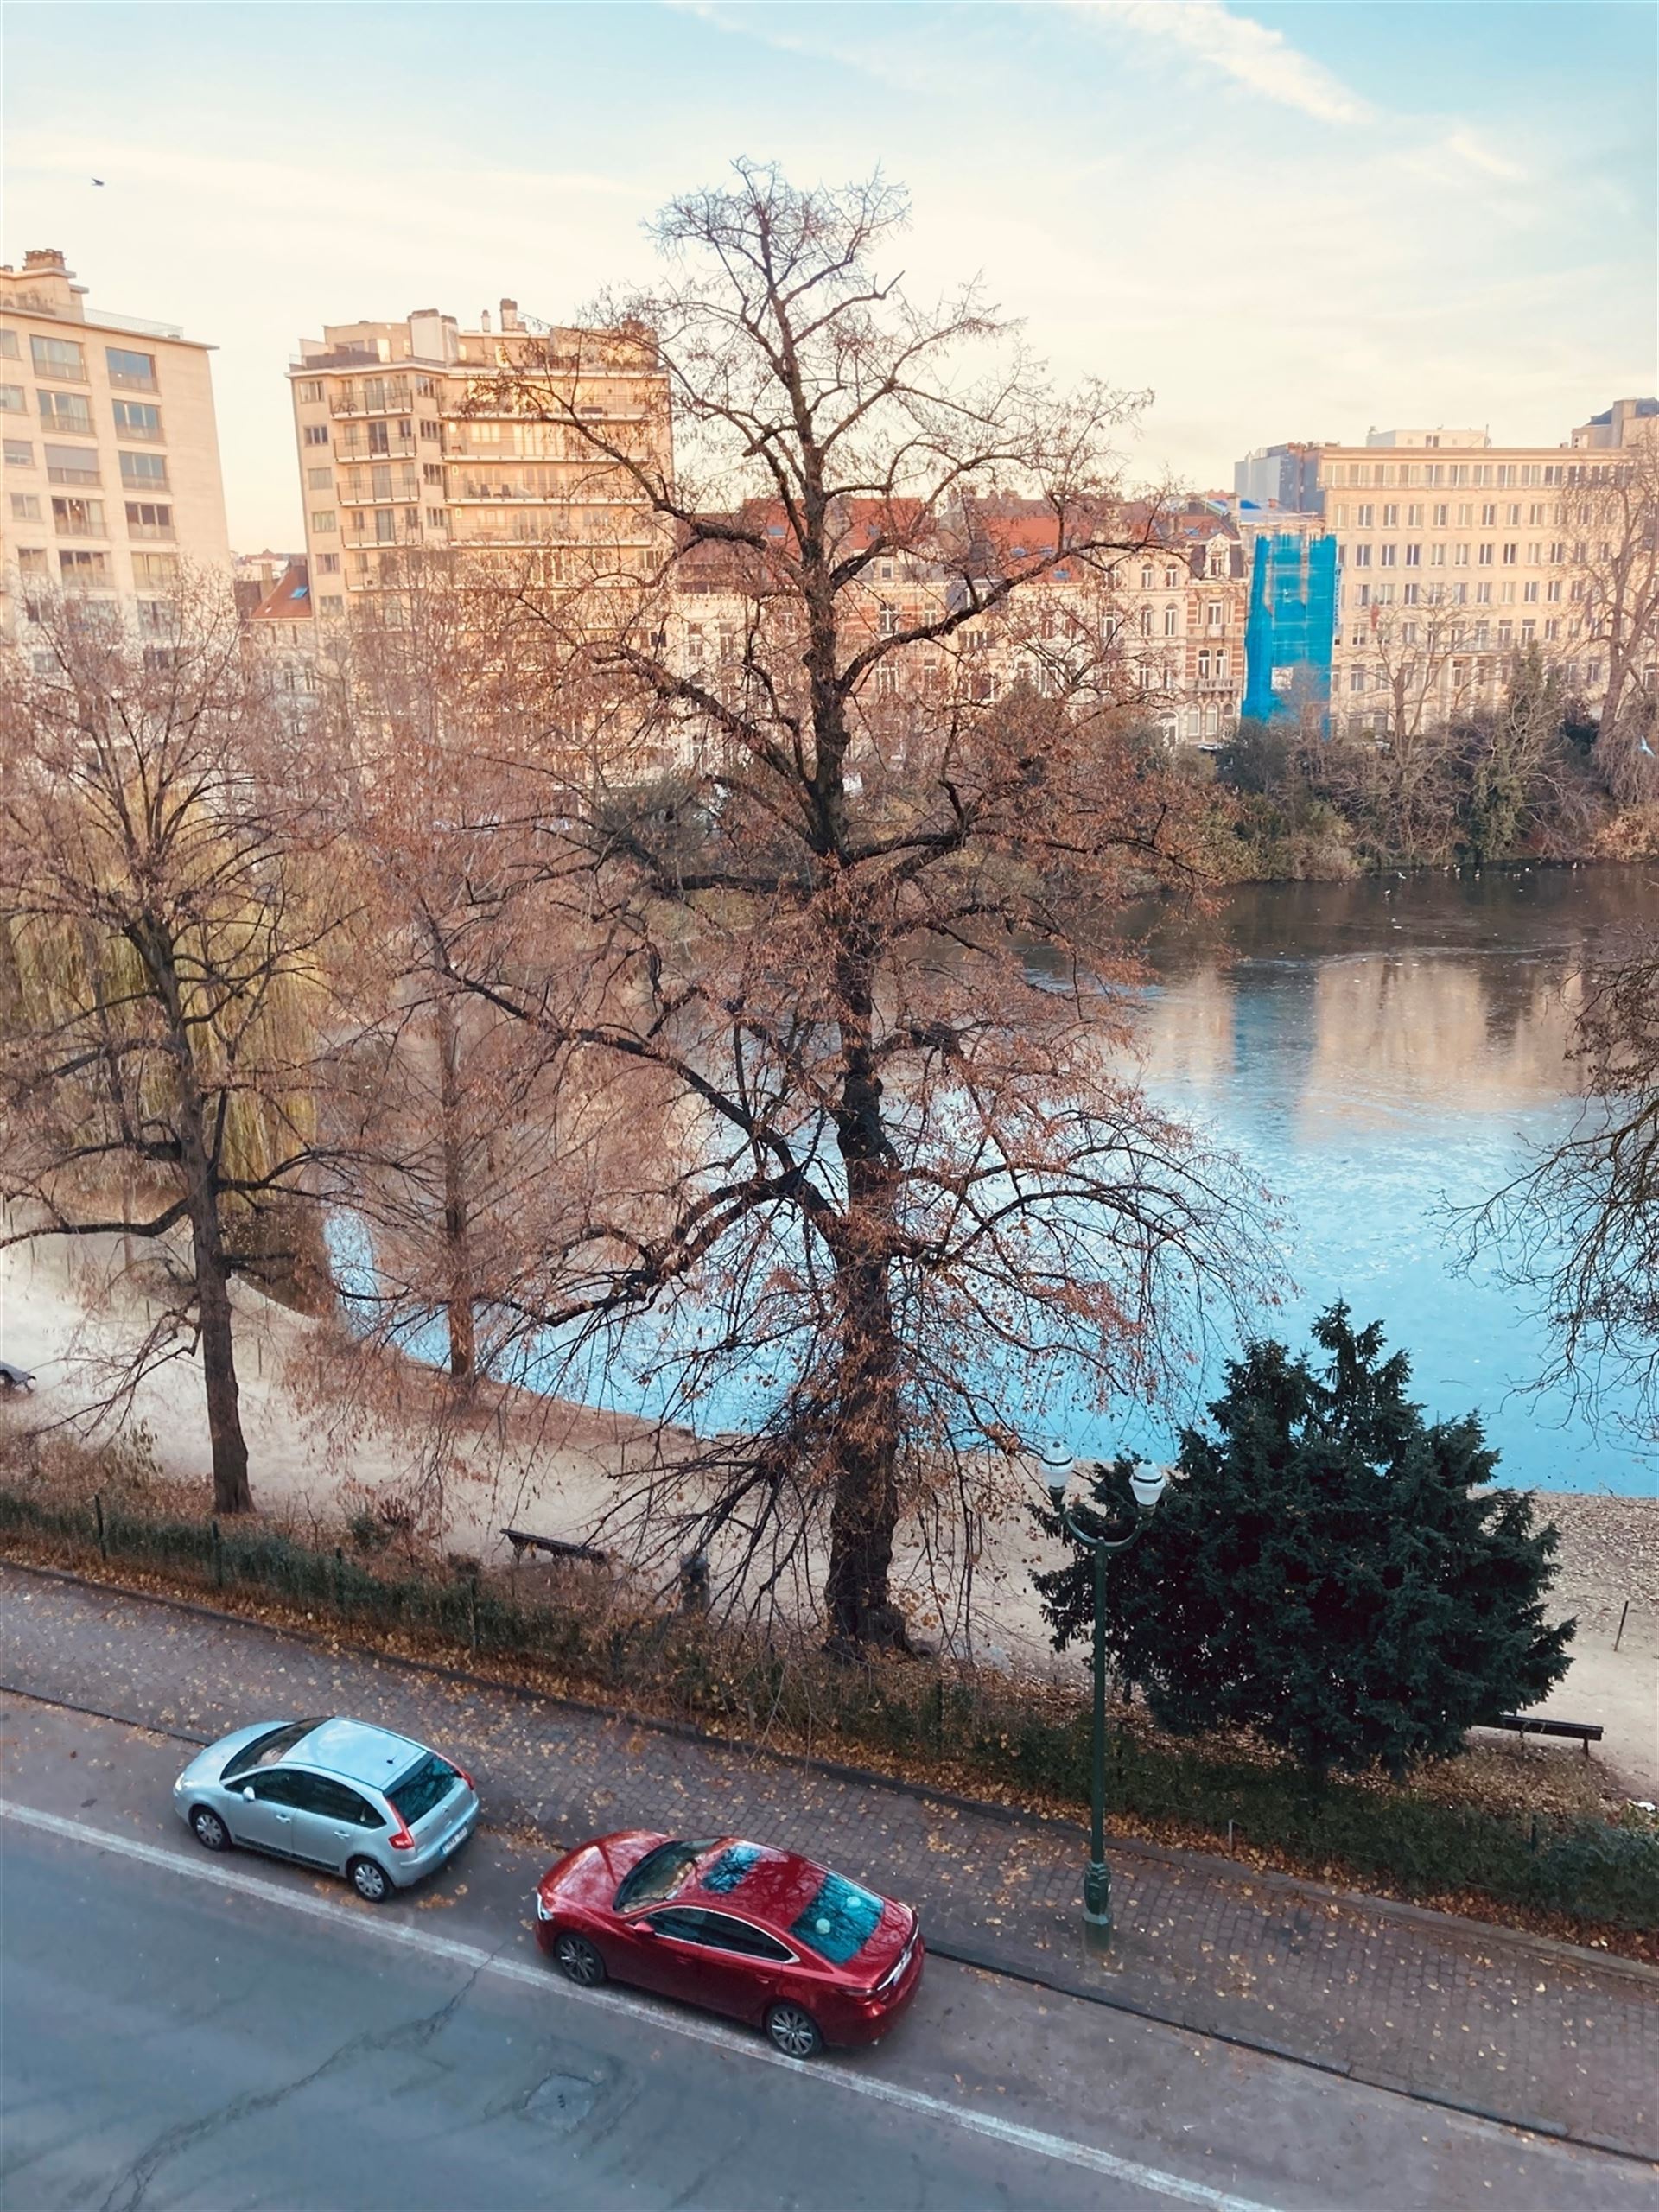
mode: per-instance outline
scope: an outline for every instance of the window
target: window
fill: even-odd
[[[1177,633],[1179,616],[1177,606],[1171,602],[1164,608],[1163,632],[1166,637],[1174,637]]]
[[[435,1754],[428,1754],[385,1793],[391,1803],[406,1824],[412,1827],[444,1801],[461,1781],[454,1766]]]
[[[1409,567],[1418,567],[1421,565],[1421,546],[1416,543],[1408,543],[1405,548],[1405,566]]]
[[[1380,549],[1379,565],[1384,568],[1392,568],[1396,565],[1397,547],[1392,543],[1383,543]]]
[[[111,582],[108,554],[102,552],[63,550],[59,556],[65,588],[108,588]]]
[[[1224,626],[1224,602],[1211,601],[1206,603],[1206,626],[1212,632],[1221,630]]]
[[[1526,582],[1523,588],[1523,602],[1529,604],[1536,603],[1540,596],[1540,588],[1536,580]]]
[[[423,439],[435,442],[439,440],[441,435],[441,427],[438,421],[422,417],[419,423],[419,435]]]
[[[86,378],[83,349],[79,342],[31,334],[30,350],[35,372],[37,377],[55,381],[85,382]]]
[[[321,533],[335,531],[338,528],[338,516],[332,511],[313,511],[310,516],[312,531]]]
[[[160,442],[162,436],[162,420],[159,407],[146,402],[116,399],[111,402],[117,435],[124,440]]]
[[[324,423],[305,425],[302,431],[302,444],[313,447],[327,446],[329,435],[328,426]]]
[[[1516,542],[1506,542],[1502,548],[1502,561],[1503,565],[1515,565],[1518,559],[1519,548]]]
[[[45,581],[49,578],[50,572],[48,555],[44,549],[24,548],[18,550],[16,557],[20,573],[25,580]]]
[[[317,491],[327,492],[332,486],[332,471],[327,466],[308,468],[307,481],[308,488]]]
[[[1560,622],[1558,619],[1547,619],[1544,625],[1544,633],[1546,640],[1552,643],[1558,641],[1560,633]]]
[[[647,1923],[657,1936],[687,1943],[701,1945],[704,1939],[704,1924],[709,1916],[703,1910],[693,1908],[672,1908],[649,1915]]]
[[[176,584],[178,575],[178,557],[174,554],[136,552],[131,556],[135,581],[139,588],[169,589]]]
[[[816,1896],[791,1925],[789,1935],[832,1963],[845,1964],[862,1948],[879,1923],[883,1911],[882,1899],[835,1873],[828,1873]]]
[[[48,442],[43,449],[48,481],[63,485],[92,485],[99,482],[99,457],[95,448],[56,445]]]
[[[1397,505],[1385,504],[1382,509],[1382,528],[1394,528],[1398,526],[1399,518],[1399,509]]]
[[[389,499],[392,497],[391,473],[389,466],[376,463],[371,469],[371,496],[374,500]]]
[[[1449,513],[1449,505],[1446,503],[1439,503],[1434,505],[1433,512],[1433,525],[1438,528],[1443,528],[1448,525]]]
[[[10,328],[0,328],[0,359],[20,359],[20,349],[17,334]]]
[[[28,441],[8,439],[3,441],[4,461],[5,466],[31,467],[34,464],[34,451],[32,444]]]
[[[1477,558],[1477,564],[1483,566],[1493,565],[1494,546],[1491,542],[1480,543],[1478,549]]]
[[[1466,543],[1459,543],[1453,548],[1453,564],[1457,566],[1469,566],[1470,549]]]
[[[418,508],[410,507],[405,510],[404,518],[406,528],[412,531],[417,531],[420,525],[420,512]]]
[[[26,413],[26,395],[22,385],[7,383],[0,385],[0,411]]]
[[[1497,519],[1497,508],[1495,503],[1485,503],[1481,505],[1481,526],[1494,526]]]
[[[302,1793],[296,1801],[304,1809],[335,1821],[369,1829],[386,1827],[386,1818],[356,1790],[321,1773],[296,1776]]]
[[[302,379],[298,381],[296,388],[299,401],[302,404],[318,404],[322,402],[325,396],[325,388],[322,379]]]
[[[1479,605],[1491,605],[1492,597],[1492,588],[1490,582],[1480,582],[1476,588],[1476,603]]]
[[[339,574],[340,568],[340,556],[336,553],[326,552],[319,556],[318,563],[319,573],[325,575]]]
[[[1421,525],[1423,516],[1423,509],[1421,504],[1411,504],[1407,510],[1407,526],[1414,528]]]
[[[1352,694],[1362,694],[1366,689],[1366,672],[1363,668],[1357,667],[1351,671],[1350,680],[1350,690]]]
[[[1356,510],[1357,527],[1368,530],[1373,527],[1374,515],[1374,506],[1370,504],[1362,504]]]
[[[447,512],[442,507],[429,507],[426,511],[427,525],[435,530],[442,530],[448,527]]]
[[[308,1778],[294,1770],[279,1767],[257,1774],[246,1787],[257,1802],[294,1808],[304,1808],[306,1802],[303,1793]]]
[[[1560,579],[1552,579],[1548,582],[1546,588],[1546,599],[1552,603],[1559,603],[1563,596]]]
[[[714,1848],[713,1840],[702,1841],[673,1841],[664,1843],[645,1855],[622,1881],[613,1900],[613,1910],[620,1915],[639,1906],[665,1900],[681,1888],[699,1858]]]
[[[1351,564],[1357,569],[1366,569],[1371,565],[1371,548],[1368,545],[1361,545],[1353,548],[1351,556]]]
[[[377,508],[374,513],[376,543],[394,543],[396,538],[396,526],[394,516],[389,509]]]
[[[43,389],[37,391],[38,412],[43,425],[70,434],[91,437],[94,433],[89,400],[80,394],[60,392]]]
[[[700,1916],[702,1924],[700,1940],[709,1948],[776,1963],[791,1962],[794,1955],[785,1946],[764,1931],[724,1913],[705,1910]]]
[[[104,505],[101,500],[69,497],[53,497],[52,507],[55,532],[60,536],[88,536],[101,537],[105,535]]]
[[[160,454],[123,453],[118,455],[122,481],[127,488],[138,491],[163,490],[168,489],[168,470],[165,458]]]
[[[127,389],[150,391],[156,389],[156,357],[147,353],[114,346],[105,348],[106,371],[111,385]]]
[[[326,594],[319,597],[316,603],[320,615],[325,620],[340,618],[343,613],[343,601],[340,594]]]
[[[137,537],[170,539],[175,536],[171,505],[130,501],[125,503],[125,516],[129,535]]]
[[[40,521],[43,518],[40,498],[35,494],[22,494],[13,493],[10,500],[11,515],[16,521]]]

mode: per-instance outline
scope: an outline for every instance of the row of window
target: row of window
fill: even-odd
[[[39,388],[36,393],[39,417],[43,429],[73,436],[92,438],[98,435],[89,400],[84,395]],[[117,437],[149,442],[162,442],[163,435],[161,410],[155,404],[115,399],[111,404]],[[0,383],[0,414],[24,416],[28,414],[26,388],[18,385]]]
[[[1323,480],[1328,487],[1396,486],[1429,488],[1550,486],[1567,483],[1584,473],[1567,463],[1458,463],[1389,462],[1328,463]]]
[[[1560,581],[1554,578],[1541,586],[1535,580],[1520,586],[1510,580],[1495,587],[1491,582],[1478,582],[1472,588],[1466,582],[1423,584],[1409,579],[1397,585],[1391,580],[1373,584],[1362,582],[1354,586],[1354,603],[1361,607],[1393,605],[1396,601],[1404,605],[1494,605],[1561,603],[1564,595]],[[1568,596],[1575,603],[1586,596],[1582,582],[1575,582]]]
[[[52,496],[49,502],[50,516],[56,536],[100,538],[111,535],[106,525],[106,509],[103,499],[67,495]],[[130,537],[172,539],[175,535],[172,505],[146,501],[124,502],[127,532]],[[39,495],[13,493],[10,503],[14,521],[44,523],[46,515]]]
[[[1476,663],[1465,661],[1398,670],[1393,678],[1384,667],[1355,666],[1349,671],[1349,691],[1353,695],[1389,690],[1395,679],[1403,680],[1408,691],[1443,685],[1449,680],[1454,687],[1465,683],[1472,675],[1478,682],[1491,683],[1497,670],[1490,659]],[[1569,686],[1582,683],[1592,691],[1599,687],[1605,675],[1601,663],[1592,661],[1583,664],[1569,664],[1560,671]],[[1500,633],[1510,626],[1501,626],[1497,646],[1513,648],[1515,640]],[[1493,642],[1483,637],[1472,641],[1477,650]]]
[[[56,446],[48,442],[42,450],[48,480],[54,485],[97,486],[101,480],[98,452],[83,448]],[[124,488],[143,492],[167,491],[170,488],[166,460],[159,454],[119,453],[119,476]],[[34,467],[33,448],[25,442],[7,441],[6,465]],[[30,495],[12,494],[13,512],[19,512],[18,499]]]
[[[80,341],[33,333],[29,339],[29,356],[35,377],[53,382],[88,382],[85,346]],[[124,389],[152,391],[158,387],[154,354],[118,346],[105,346],[105,372],[110,384]],[[0,327],[0,359],[20,360],[22,355],[16,330]]]
[[[1433,528],[1452,527],[1452,503],[1361,503],[1351,509],[1340,505],[1332,511],[1332,525],[1340,531],[1351,525],[1357,530],[1399,528],[1402,512],[1407,527],[1421,527],[1426,515],[1432,515]],[[1456,527],[1475,527],[1478,503],[1479,527],[1497,527],[1501,512],[1510,525],[1520,525],[1524,518],[1532,527],[1566,522],[1566,508],[1542,502],[1522,503],[1455,502]]]
[[[65,584],[86,588],[114,588],[110,554],[105,551],[65,548],[58,552],[58,572]],[[131,558],[135,585],[139,591],[170,591],[176,588],[179,570],[176,555],[134,552]],[[16,555],[19,575],[25,586],[49,586],[53,577],[52,556],[45,548],[22,548]]]
[[[1530,566],[1560,565],[1566,553],[1566,546],[1549,542],[1546,563],[1546,541],[1528,543],[1522,563],[1521,541],[1481,541],[1472,548],[1466,543],[1455,543],[1449,548],[1451,567]],[[1443,543],[1432,543],[1427,547],[1427,561],[1424,562],[1425,547],[1419,542],[1408,542],[1402,545],[1389,540],[1375,547],[1366,543],[1343,548],[1345,567],[1363,570],[1375,565],[1382,569],[1448,566],[1448,547]]]

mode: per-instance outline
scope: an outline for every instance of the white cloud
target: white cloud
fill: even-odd
[[[1515,182],[1524,181],[1529,173],[1522,164],[1483,143],[1473,132],[1466,129],[1459,129],[1448,135],[1444,141],[1446,149],[1472,168],[1502,181]]]
[[[1370,120],[1375,111],[1322,64],[1292,46],[1281,33],[1211,0],[1071,0],[1080,11],[1096,15],[1146,38],[1172,42],[1256,95],[1328,124],[1357,124]]]

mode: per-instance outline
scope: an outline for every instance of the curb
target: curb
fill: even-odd
[[[810,1754],[742,1743],[683,1721],[565,1694],[543,1692],[439,1662],[416,1658],[315,1630],[270,1624],[225,1608],[102,1580],[69,1570],[20,1561],[0,1551],[0,1565],[10,1571],[277,1636],[525,1702],[578,1713],[610,1723],[640,1728],[741,1757],[764,1758],[851,1784],[940,1806],[1035,1834],[1086,1839],[1084,1822],[1012,1807]],[[1233,1858],[1116,1835],[1110,1839],[1112,1851],[1236,1884],[1244,1883],[1388,1917],[1484,1943],[1494,1942],[1554,1961],[1618,1974],[1659,1992],[1659,1967],[1555,1938],[1387,1897],[1346,1890],[1273,1869],[1243,1866]],[[128,1726],[149,1726],[116,1716]]]
[[[1659,2164],[1650,2154],[1610,2138],[1574,2133],[1561,2122],[1518,2115],[1420,2087],[1388,2074],[1316,2056],[1287,2044],[1198,2021],[1178,2011],[1160,2009],[1094,1984],[1057,1973],[1036,1971],[1027,1961],[930,1932],[927,1948],[933,1956],[996,1978],[1009,1980],[1183,2033],[1431,2107],[1463,2114],[1510,2131],[1534,2134],[1659,2171]],[[9,1695],[200,1747],[210,1739],[69,1700],[45,1697],[10,1683],[0,1682],[0,1696]],[[242,1622],[242,1617],[192,1606],[209,1618]]]

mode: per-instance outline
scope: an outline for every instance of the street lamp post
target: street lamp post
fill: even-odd
[[[1130,1485],[1134,1499],[1133,1517],[1109,1522],[1093,1530],[1080,1527],[1067,1508],[1065,1478],[1051,1479],[1048,1486],[1054,1513],[1071,1538],[1092,1554],[1094,1583],[1092,1770],[1090,1852],[1084,1886],[1085,1938],[1091,1945],[1104,1948],[1113,1931],[1110,1873],[1104,1847],[1104,1808],[1106,1777],[1105,1620],[1106,1567],[1108,1556],[1125,1549],[1138,1536],[1160,1497],[1168,1480],[1166,1471],[1141,1462],[1132,1470]]]

